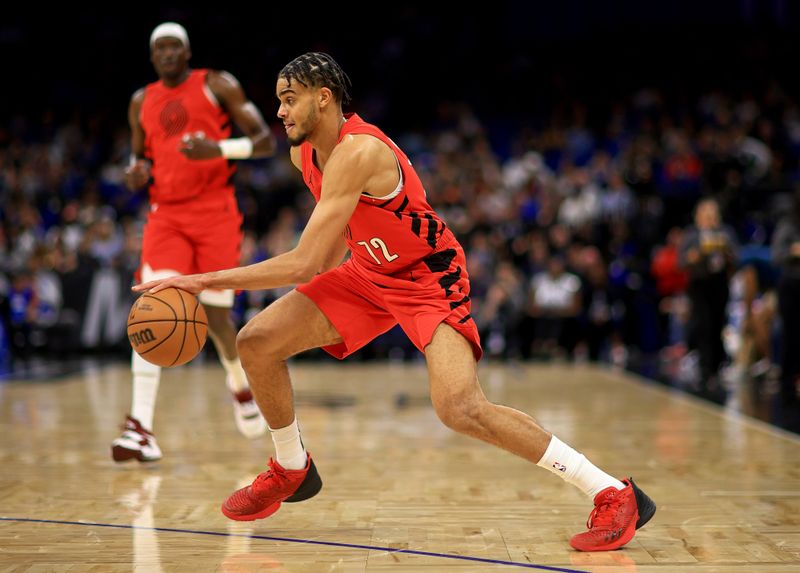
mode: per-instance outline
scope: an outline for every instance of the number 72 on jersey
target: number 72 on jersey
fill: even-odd
[[[364,246],[371,258],[379,265],[383,264],[380,257],[376,254],[375,250],[379,250],[383,258],[387,262],[391,262],[400,256],[397,254],[390,254],[388,247],[383,240],[377,237],[374,237],[368,241],[358,241],[357,244]]]

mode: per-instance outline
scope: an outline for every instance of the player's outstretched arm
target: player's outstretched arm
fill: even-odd
[[[172,286],[196,293],[206,288],[254,290],[275,288],[307,282],[332,258],[341,245],[341,236],[359,200],[361,193],[368,189],[371,182],[384,175],[387,163],[380,158],[380,154],[385,153],[384,144],[375,138],[349,136],[336,147],[326,165],[323,177],[321,196],[297,245],[293,250],[253,265],[198,275],[183,276],[145,283],[133,288],[138,292],[148,291],[153,292]],[[393,163],[390,168],[397,169]]]
[[[187,158],[198,160],[225,157],[231,159],[242,159],[264,157],[273,155],[276,148],[275,139],[258,108],[248,99],[237,79],[226,71],[209,71],[207,78],[208,87],[239,129],[244,133],[245,137],[235,138],[218,141],[207,139],[203,133],[188,134],[183,138],[180,150]]]
[[[332,269],[340,265],[349,251],[349,247],[344,238],[344,233],[338,239],[336,245],[331,250],[328,258],[323,263],[317,272],[322,273]]]

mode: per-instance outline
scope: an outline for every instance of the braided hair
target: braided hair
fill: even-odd
[[[348,76],[330,55],[320,52],[309,52],[296,58],[289,63],[280,71],[279,76],[286,79],[290,85],[294,79],[305,87],[326,87],[330,89],[335,99],[341,103],[347,104],[351,99],[347,89],[352,85]]]

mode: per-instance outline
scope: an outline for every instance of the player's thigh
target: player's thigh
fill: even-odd
[[[141,261],[141,272],[143,281],[170,276],[195,272],[194,263],[194,247],[188,237],[180,231],[180,225],[165,217],[156,218],[151,217],[146,224],[143,233]]]
[[[271,304],[248,322],[241,330],[237,339],[238,347],[270,354],[278,354],[287,357],[309,349],[341,343],[342,339],[333,325],[312,300],[298,291],[293,290]]]
[[[428,366],[431,400],[437,410],[458,404],[466,406],[484,398],[477,376],[477,365],[471,343],[454,328],[445,322],[441,322],[434,332],[431,342],[425,347],[425,355]]]
[[[203,273],[231,268],[239,266],[243,234],[241,228],[241,216],[236,213],[221,214],[217,219],[204,221],[201,228],[187,229],[187,233],[193,243],[195,254],[195,264],[198,272]]]
[[[240,254],[242,238],[241,225],[241,217],[236,213],[222,214],[218,219],[207,219],[199,220],[196,226],[186,226],[184,230],[191,241],[193,250],[194,272],[204,273],[233,268],[240,266]],[[206,308],[216,307],[228,310],[233,306],[235,294],[232,289],[206,289],[198,296]]]

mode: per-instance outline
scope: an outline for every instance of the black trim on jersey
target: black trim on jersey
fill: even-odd
[[[449,288],[454,284],[460,279],[461,273],[461,268],[462,267],[458,266],[455,271],[445,274],[438,282],[445,292],[448,297],[452,292]]]
[[[471,314],[468,314],[458,321],[459,324],[463,324],[465,323],[472,318]]]
[[[450,309],[453,310],[458,307],[470,301],[470,297],[468,296],[464,296],[461,300],[457,301],[452,301],[448,304],[450,304]]]
[[[411,212],[410,215],[412,218],[411,230],[419,237],[421,237],[421,220],[419,219],[419,215],[415,212]]]
[[[405,196],[401,204],[394,212],[394,213],[400,221],[402,218],[401,212],[405,209],[409,202],[409,200],[407,196]]]
[[[434,253],[423,259],[424,262],[431,272],[441,272],[446,271],[457,254],[455,249],[447,249],[442,251]]]
[[[375,204],[373,205],[379,208],[382,208],[389,204],[397,198],[397,196],[395,196],[381,203]]]
[[[426,241],[432,249],[435,249],[437,241],[436,240],[436,235],[438,227],[438,223],[433,219],[432,215],[426,213],[424,216],[429,221],[428,225],[428,229]]]

